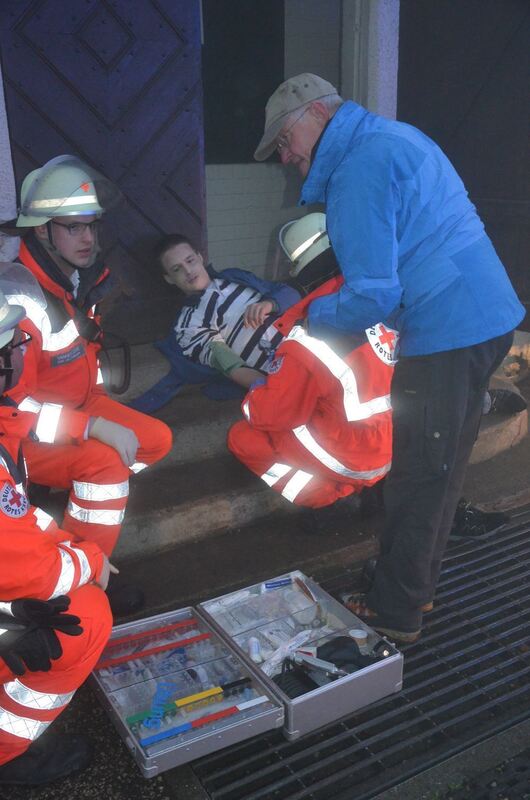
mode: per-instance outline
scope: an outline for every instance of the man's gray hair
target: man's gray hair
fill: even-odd
[[[339,94],[331,94],[320,98],[306,102],[304,105],[291,112],[288,116],[289,123],[290,122],[298,117],[315,102],[320,102],[327,108],[331,117],[345,101]]]

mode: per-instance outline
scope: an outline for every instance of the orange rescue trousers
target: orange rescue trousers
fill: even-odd
[[[69,500],[61,528],[71,533],[75,539],[95,541],[107,556],[111,555],[119,536],[129,493],[129,476],[162,459],[169,452],[172,440],[171,431],[163,422],[129,408],[103,395],[93,395],[87,403],[78,409],[94,417],[102,417],[120,424],[133,430],[140,442],[136,462],[131,468],[124,465],[117,451],[112,447],[90,438],[76,445],[55,445],[28,441],[24,447],[29,479],[33,483],[70,491]]]
[[[76,637],[57,632],[64,652],[60,658],[52,662],[52,669],[47,672],[29,672],[19,677],[9,670],[4,662],[0,659],[0,765],[5,763],[23,754],[31,744],[67,706],[76,690],[83,683],[95,666],[108,640],[112,625],[112,618],[107,598],[104,592],[94,585],[88,583],[70,594],[71,602],[68,612],[80,616],[83,633]]]
[[[367,485],[367,481],[361,481],[345,477],[341,480],[310,455],[302,448],[292,432],[286,431],[280,434],[271,434],[254,429],[245,421],[239,421],[233,425],[228,434],[228,446],[231,452],[253,472],[277,492],[296,505],[316,508],[329,505],[342,498],[359,491]]]

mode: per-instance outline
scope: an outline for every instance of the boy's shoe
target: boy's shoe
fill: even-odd
[[[360,589],[359,591],[366,594],[372,586],[375,576],[375,572],[377,563],[377,559],[375,557],[371,557],[366,561],[361,574],[360,581]],[[433,601],[430,601],[422,605],[421,609],[422,613],[429,613],[433,611],[434,605]]]
[[[36,786],[49,783],[66,777],[72,773],[86,768],[90,763],[92,756],[92,750],[88,739],[81,735],[56,736],[46,734],[43,738],[35,740],[24,753],[10,761],[0,767],[0,785]]]
[[[364,623],[378,632],[386,636],[395,643],[411,644],[417,641],[421,634],[421,629],[408,630],[398,629],[389,624],[374,611],[368,608],[366,604],[366,596],[363,594],[346,594],[342,596],[342,603]]]
[[[527,402],[521,395],[513,391],[502,389],[490,389],[488,392],[491,403],[488,414],[500,414],[513,415],[521,412],[527,408]]]
[[[510,520],[510,516],[503,512],[485,512],[471,505],[463,497],[458,504],[449,538],[450,540],[475,539],[494,532],[504,525]]]

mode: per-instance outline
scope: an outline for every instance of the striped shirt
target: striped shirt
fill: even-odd
[[[257,329],[244,326],[244,313],[249,305],[260,301],[264,298],[258,291],[248,286],[216,277],[200,296],[196,304],[184,306],[177,318],[175,328],[176,340],[184,355],[201,364],[210,366],[211,343],[216,341],[225,343],[251,367],[266,370],[269,357],[274,351],[283,338],[280,332],[273,326],[271,316]]]

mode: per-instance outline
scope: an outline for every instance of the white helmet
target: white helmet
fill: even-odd
[[[282,248],[292,264],[290,274],[295,277],[311,261],[331,246],[326,230],[326,215],[321,212],[313,212],[301,218],[287,222],[281,229],[279,233],[279,240]]]
[[[53,158],[42,167],[29,173],[24,180],[21,189],[20,213],[17,222],[17,227],[33,227],[47,223],[54,217],[73,215],[93,214],[100,216],[119,199],[120,193],[117,187],[97,171],[75,156],[64,155]]]
[[[304,295],[309,293],[325,282],[338,274],[340,270],[326,231],[326,217],[324,213],[318,212],[313,212],[299,219],[288,222],[280,229],[279,238],[280,244],[292,264],[290,272],[294,279],[291,284]]]

